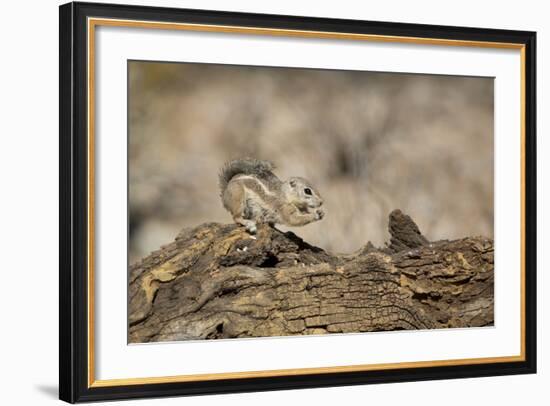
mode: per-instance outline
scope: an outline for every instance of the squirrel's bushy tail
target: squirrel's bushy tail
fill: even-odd
[[[261,177],[269,174],[276,166],[270,161],[259,160],[251,158],[241,158],[243,159],[238,159],[227,162],[222,168],[219,174],[219,185],[221,194],[222,196],[230,180],[235,176],[240,174],[255,175]]]

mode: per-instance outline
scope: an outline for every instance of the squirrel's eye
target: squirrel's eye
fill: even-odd
[[[304,191],[305,194],[308,195],[312,195],[312,192],[310,188],[305,188]]]

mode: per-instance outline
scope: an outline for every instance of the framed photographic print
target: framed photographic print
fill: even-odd
[[[69,2],[60,7],[60,396],[68,402],[316,387],[529,373],[536,372],[536,292],[535,33],[531,32]]]

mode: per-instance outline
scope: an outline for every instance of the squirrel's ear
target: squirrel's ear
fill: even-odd
[[[296,188],[296,180],[293,179],[289,181],[290,186],[294,188],[295,186]]]

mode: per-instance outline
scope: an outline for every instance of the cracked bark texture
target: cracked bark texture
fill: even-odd
[[[308,244],[291,232],[284,233],[267,226],[259,227],[255,240],[240,226],[209,223],[181,231],[174,241],[129,268],[129,343],[143,342],[338,333],[461,327],[477,327],[493,325],[494,283],[493,240],[481,237],[472,237],[451,241],[428,242],[410,217],[397,210],[389,216],[390,243],[380,250],[369,243],[355,254],[335,255]]]

